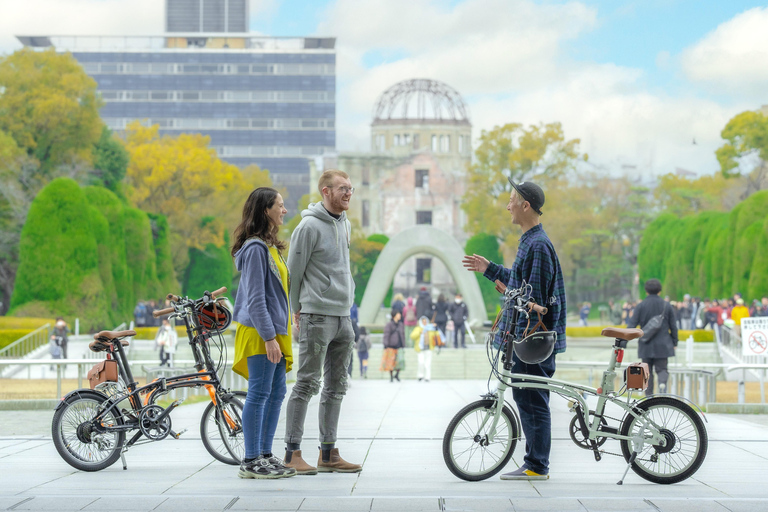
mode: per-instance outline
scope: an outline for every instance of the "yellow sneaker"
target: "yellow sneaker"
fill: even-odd
[[[545,480],[549,479],[549,474],[540,474],[533,471],[525,467],[521,467],[516,470],[512,472],[506,473],[501,475],[500,480],[523,480],[528,481],[541,480]]]

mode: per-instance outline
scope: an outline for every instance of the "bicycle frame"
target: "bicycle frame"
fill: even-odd
[[[620,367],[627,341],[619,339],[615,340],[611,357],[607,369],[603,372],[600,388],[595,388],[562,380],[511,372],[514,341],[518,341],[516,335],[508,332],[503,365],[495,397],[496,403],[491,426],[488,436],[489,441],[493,441],[504,404],[504,394],[507,388],[536,389],[549,391],[571,400],[579,416],[582,429],[588,433],[588,439],[593,442],[598,437],[605,437],[613,439],[631,441],[638,451],[646,443],[662,446],[666,445],[666,439],[660,431],[660,427],[635,409],[636,400],[632,402],[628,395],[626,403],[615,394],[616,369]],[[606,405],[609,402],[618,406],[625,412],[625,416],[630,415],[642,422],[645,431],[651,434],[642,438],[621,435],[618,431],[608,430],[600,430],[600,421],[604,414]],[[584,395],[597,396],[597,404],[594,411],[594,418],[590,424],[589,417],[590,410]],[[522,304],[512,305],[512,317],[510,323],[514,331]],[[478,431],[482,429],[490,418],[490,415],[485,418]],[[520,297],[511,297],[508,301],[520,301]]]
[[[215,369],[206,342],[211,334],[205,332],[194,322],[190,322],[191,313],[188,306],[184,306],[179,314],[184,320],[188,339],[192,350],[197,372],[168,378],[162,377],[140,387],[134,378],[123,347],[120,343],[113,344],[113,348],[108,352],[117,361],[119,373],[123,380],[127,385],[127,392],[111,397],[108,405],[94,420],[97,421],[110,412],[122,416],[122,412],[117,410],[118,405],[128,399],[133,413],[140,413],[143,408],[153,404],[159,396],[175,389],[190,387],[205,387],[213,403],[218,404],[217,394],[221,389],[221,382]],[[130,423],[119,425],[102,426],[103,431],[129,431],[135,429],[137,425]],[[236,428],[236,422],[223,410],[223,415],[230,428]],[[125,445],[132,446],[141,436],[141,431]],[[181,401],[177,401],[166,409],[165,415],[169,414]],[[145,395],[144,401],[140,396]]]

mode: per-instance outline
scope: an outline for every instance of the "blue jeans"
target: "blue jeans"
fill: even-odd
[[[266,355],[254,355],[247,358],[249,375],[247,395],[243,407],[243,423],[245,451],[245,458],[251,459],[272,452],[272,445],[279,418],[281,406],[286,393],[286,361],[284,357],[276,364],[269,362]]]
[[[539,474],[549,474],[549,457],[551,449],[551,415],[549,407],[549,391],[537,389],[525,389],[513,388],[513,397],[518,409],[523,430],[526,440],[526,452],[523,466]],[[513,363],[512,372],[537,376],[552,377],[555,372],[555,353],[541,363],[533,365],[525,363],[519,360],[516,354],[513,354]]]

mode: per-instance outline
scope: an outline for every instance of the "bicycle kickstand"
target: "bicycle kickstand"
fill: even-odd
[[[622,477],[617,483],[617,485],[623,485],[623,481],[628,473],[628,472],[636,458],[638,454],[638,452],[637,451],[633,451],[630,457],[626,468],[624,473]]]

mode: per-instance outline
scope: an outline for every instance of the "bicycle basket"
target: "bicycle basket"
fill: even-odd
[[[522,362],[529,364],[538,364],[544,361],[552,354],[557,337],[556,331],[540,331],[532,334],[519,341],[514,341],[514,351]]]
[[[232,319],[232,313],[220,303],[215,302],[211,302],[207,304],[202,304],[195,310],[198,318],[198,323],[203,329],[212,333],[222,333],[230,326]]]

